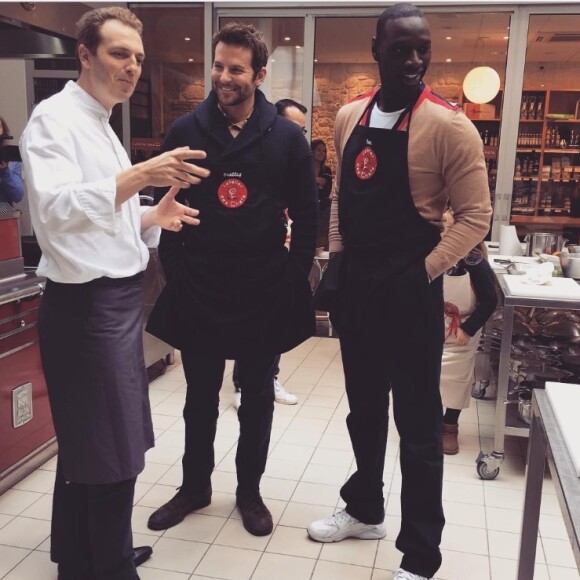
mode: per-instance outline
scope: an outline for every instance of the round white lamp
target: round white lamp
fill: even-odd
[[[483,66],[485,67],[477,67],[468,72],[463,82],[463,90],[465,95],[471,102],[480,104],[487,103],[495,98],[498,93],[500,86],[500,78],[498,73],[491,67]]]

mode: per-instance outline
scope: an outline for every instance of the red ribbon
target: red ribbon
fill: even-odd
[[[445,336],[446,341],[452,334],[457,336],[461,321],[463,317],[460,313],[456,305],[452,303],[448,302],[444,302],[444,316],[451,318],[450,324]]]

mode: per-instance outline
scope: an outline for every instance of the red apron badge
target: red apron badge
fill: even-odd
[[[227,179],[220,184],[218,191],[218,199],[226,208],[237,208],[243,205],[246,201],[248,196],[248,192],[247,188],[243,182],[237,179]]]
[[[367,180],[373,177],[376,171],[378,163],[376,155],[371,147],[367,146],[360,152],[355,161],[355,173],[358,178],[362,180]]]

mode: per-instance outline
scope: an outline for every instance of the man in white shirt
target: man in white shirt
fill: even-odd
[[[79,20],[77,53],[80,75],[77,82],[71,82],[59,93],[37,105],[21,141],[33,226],[43,253],[37,273],[48,278],[39,318],[39,331],[42,360],[59,448],[52,517],[51,559],[58,563],[58,580],[139,580],[135,567],[152,554],[149,546],[132,550],[131,516],[135,481],[144,466],[144,452],[154,445],[142,343],[142,278],[149,254],[147,245],[156,246],[161,227],[175,231],[198,224],[197,211],[174,201],[178,189],[198,183],[210,173],[186,160],[205,158],[204,152],[179,148],[132,167],[126,152],[108,123],[113,105],[129,100],[140,76],[144,57],[141,22],[127,9],[114,7],[91,10]],[[146,186],[173,186],[157,207],[140,208],[137,193]]]

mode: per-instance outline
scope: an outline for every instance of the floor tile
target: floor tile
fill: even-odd
[[[149,531],[146,521],[155,510],[174,496],[182,482],[181,458],[185,427],[182,415],[186,389],[179,353],[167,373],[149,384],[157,446],[148,452],[145,470],[138,477],[132,523],[135,545],[153,545],[154,556],[139,569],[141,580],[392,580],[393,571],[400,566],[402,555],[394,545],[400,529],[400,495],[399,438],[391,413],[383,479],[386,502],[386,538],[377,542],[348,539],[339,543],[316,543],[308,538],[306,528],[311,521],[328,518],[345,504],[339,495],[340,486],[356,468],[346,422],[348,407],[338,341],[334,338],[314,337],[282,357],[280,379],[300,398],[297,405],[275,405],[269,458],[260,489],[276,524],[272,534],[258,538],[245,530],[235,505],[236,475],[235,456],[239,427],[237,412],[233,408],[232,361],[227,361],[220,401],[215,450],[216,468],[212,476],[212,504],[186,517],[182,523],[166,531]],[[510,580],[515,577],[521,525],[527,439],[506,436],[504,461],[497,479],[483,482],[477,475],[475,461],[480,448],[493,449],[496,401],[476,400],[462,415],[459,454],[445,457],[444,482],[444,509],[447,521],[442,540],[443,563],[434,580]],[[49,560],[53,481],[57,458],[51,459],[0,497],[0,580],[56,580],[56,566]],[[579,580],[552,480],[546,476],[542,496],[535,580]]]
[[[314,571],[312,575],[312,580],[370,580],[372,575],[372,568],[369,568],[327,561],[319,560],[316,564]]]
[[[227,580],[249,580],[254,572],[261,556],[261,551],[245,550],[237,548],[214,545],[210,547],[195,571],[197,575],[205,576]]]
[[[310,579],[317,560],[271,553],[265,553],[261,558],[257,567],[251,578],[253,580],[293,580]]]
[[[154,552],[151,558],[142,565],[143,568],[153,568],[170,571],[191,574],[204,556],[210,545],[202,543],[168,538],[162,537],[155,543]]]

